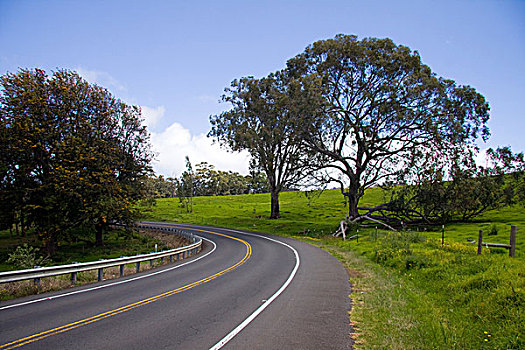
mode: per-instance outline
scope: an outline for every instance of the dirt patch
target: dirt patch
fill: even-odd
[[[357,270],[350,268],[346,267],[347,271],[351,279],[352,278],[361,278],[365,277],[365,274]]]

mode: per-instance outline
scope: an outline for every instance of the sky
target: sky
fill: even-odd
[[[390,38],[397,44],[406,46],[419,53],[425,63],[439,76],[455,80],[459,84],[472,86],[488,100],[491,108],[490,128],[492,135],[487,143],[479,142],[480,149],[510,145],[515,152],[525,152],[525,1],[496,0],[384,1],[327,0],[259,1],[242,0],[202,1],[138,1],[128,0],[52,1],[0,0],[0,74],[15,73],[21,68],[42,68],[50,72],[59,69],[75,70],[88,81],[105,87],[126,103],[141,106],[157,157],[153,166],[158,175],[177,176],[184,170],[186,154],[194,164],[205,161],[219,169],[247,173],[249,156],[245,153],[229,153],[206,136],[210,129],[209,117],[228,109],[228,105],[220,102],[221,95],[234,79],[246,76],[262,77],[285,67],[287,60],[302,52],[315,41],[332,38],[339,33],[356,35],[361,39],[367,37]]]

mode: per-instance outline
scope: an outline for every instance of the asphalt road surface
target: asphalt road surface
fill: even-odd
[[[350,307],[348,274],[337,260],[322,250],[302,242],[284,238],[242,231],[174,224],[161,224],[166,225],[184,226],[205,239],[202,252],[195,257],[153,270],[91,285],[0,303],[0,349],[22,348],[33,349],[177,349],[239,349],[351,349],[350,327],[348,311]]]

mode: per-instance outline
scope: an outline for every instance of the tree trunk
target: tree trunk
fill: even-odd
[[[348,193],[345,193],[345,197],[346,195],[348,199],[348,217],[352,220],[358,217],[359,217],[359,213],[358,208],[359,199],[358,188],[355,188],[355,186],[351,186],[349,189]]]
[[[25,226],[24,213],[25,212],[21,211],[21,215],[20,217],[21,223],[21,227],[22,237],[26,237],[26,231]]]
[[[350,219],[354,219],[358,217],[359,216],[358,207],[358,202],[357,198],[353,197],[354,196],[349,196],[348,198],[349,200],[348,215]]]
[[[279,192],[275,190],[272,190],[271,193],[271,214],[270,219],[276,219],[280,218],[279,203]]]
[[[43,234],[44,240],[44,244],[46,252],[48,256],[52,256],[56,253],[57,247],[56,241],[55,239],[55,235],[50,233],[45,233]]]
[[[351,221],[359,217],[358,205],[360,198],[360,189],[359,182],[353,178],[348,175],[350,178],[350,185],[347,192],[345,189],[343,183],[341,183],[341,192],[345,198],[348,198],[348,219]]]
[[[103,219],[100,219],[98,223],[96,225],[96,246],[102,246],[104,245],[103,238]]]

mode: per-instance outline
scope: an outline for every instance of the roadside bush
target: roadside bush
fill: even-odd
[[[40,256],[42,255],[37,255],[39,251],[39,248],[35,248],[26,244],[22,246],[18,246],[15,251],[9,254],[9,258],[7,259],[7,263],[12,264],[21,269],[30,269],[36,266],[43,266],[47,264],[49,260],[45,257]]]
[[[419,232],[415,231],[402,231],[400,235],[400,238],[404,241],[408,243],[419,243],[424,242],[426,241],[426,237],[421,235]]]
[[[431,259],[425,256],[424,256],[412,254],[405,257],[405,269],[407,270],[416,269],[420,269],[432,266],[434,265],[431,260]]]
[[[391,233],[383,239],[381,241],[379,247],[375,252],[374,256],[374,260],[378,263],[388,266],[395,266],[400,264],[404,262],[404,258],[412,253],[410,247],[410,243],[406,240],[405,236],[401,234],[396,232],[397,233]]]
[[[499,231],[498,227],[497,226],[493,224],[490,228],[488,232],[489,237],[490,236],[493,236],[498,235]]]

